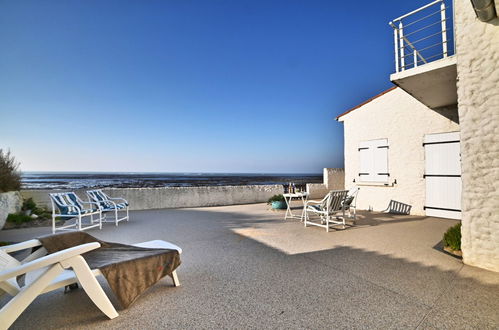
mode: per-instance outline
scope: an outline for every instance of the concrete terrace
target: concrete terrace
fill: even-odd
[[[273,212],[264,204],[203,208],[131,211],[131,221],[117,227],[107,223],[102,230],[90,230],[91,234],[104,240],[131,243],[161,238],[183,247],[182,265],[177,269],[182,287],[173,288],[169,278],[163,280],[146,292],[127,310],[118,310],[120,317],[110,321],[95,307],[82,289],[64,295],[62,290],[39,296],[14,324],[13,328],[61,329],[90,328],[115,329],[202,328],[455,328],[497,329],[499,325],[499,274],[463,265],[459,260],[438,250],[443,232],[456,222],[444,219],[412,216],[397,216],[375,213],[361,213],[356,227],[326,233],[324,229],[316,227],[304,228],[298,220],[283,221],[283,212]],[[48,227],[0,231],[0,241],[20,241],[48,233]],[[103,278],[101,282],[114,304],[119,306]]]

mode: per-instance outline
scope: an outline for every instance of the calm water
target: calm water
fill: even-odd
[[[103,187],[114,187],[118,188],[137,187],[177,187],[200,186],[235,185],[258,185],[281,184],[286,185],[290,182],[300,185],[308,183],[322,183],[322,174],[249,174],[241,173],[237,174],[229,173],[133,173],[63,172],[24,172],[22,176],[22,183],[23,189],[73,189]]]

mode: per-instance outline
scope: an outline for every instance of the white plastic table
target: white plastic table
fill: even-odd
[[[298,192],[296,193],[287,193],[283,194],[287,207],[286,213],[285,216],[285,220],[289,218],[295,218],[300,219],[302,222],[305,210],[305,205],[307,201],[309,194],[308,192]],[[301,215],[301,216],[294,215],[292,212],[291,207],[291,202],[293,198],[300,199],[302,200],[303,205],[303,209]]]

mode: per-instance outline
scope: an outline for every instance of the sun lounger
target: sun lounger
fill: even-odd
[[[46,238],[35,239],[13,245],[0,247],[0,292],[4,292],[13,297],[0,311],[0,329],[7,329],[32,302],[38,295],[77,283],[79,283],[96,306],[111,320],[119,315],[97,280],[97,276],[104,275],[124,308],[128,307],[138,296],[141,292],[156,282],[166,274],[171,277],[175,286],[180,285],[176,272],[176,268],[180,263],[179,255],[183,251],[177,246],[166,241],[157,240],[140,243],[131,246],[100,241],[85,233],[74,232],[56,235],[42,247],[42,243]],[[113,262],[107,269],[105,265],[100,268],[93,268],[91,263],[103,263],[99,258],[99,250],[104,252],[100,256],[101,260],[112,248],[152,254],[150,258],[163,258],[157,260],[164,262],[166,255],[170,256],[174,265],[170,265],[173,270],[161,270],[162,264],[151,269],[159,269],[155,278],[148,275],[147,283],[137,283],[138,288],[131,288],[133,292],[116,292],[116,288],[130,286],[131,279],[137,279],[137,269],[133,269],[129,274],[123,275],[131,261],[137,261],[139,268],[144,257],[123,261],[121,269]],[[69,240],[61,235],[81,234],[80,241],[85,243],[81,244],[48,254],[45,245],[51,249],[55,249]],[[9,253],[32,248],[38,248],[21,262],[12,257]],[[119,271],[118,276],[125,277],[126,281],[112,283],[115,277],[109,276],[109,267],[113,273]],[[25,275],[24,285],[20,286],[15,278],[21,275]],[[130,251],[122,253],[130,256]],[[123,303],[122,297],[128,300]]]

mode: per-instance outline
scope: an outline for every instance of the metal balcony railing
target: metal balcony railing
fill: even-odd
[[[436,0],[411,12],[401,16],[388,23],[394,30],[395,71],[398,72],[431,62],[454,54],[452,20],[452,13],[446,6],[444,0]]]

